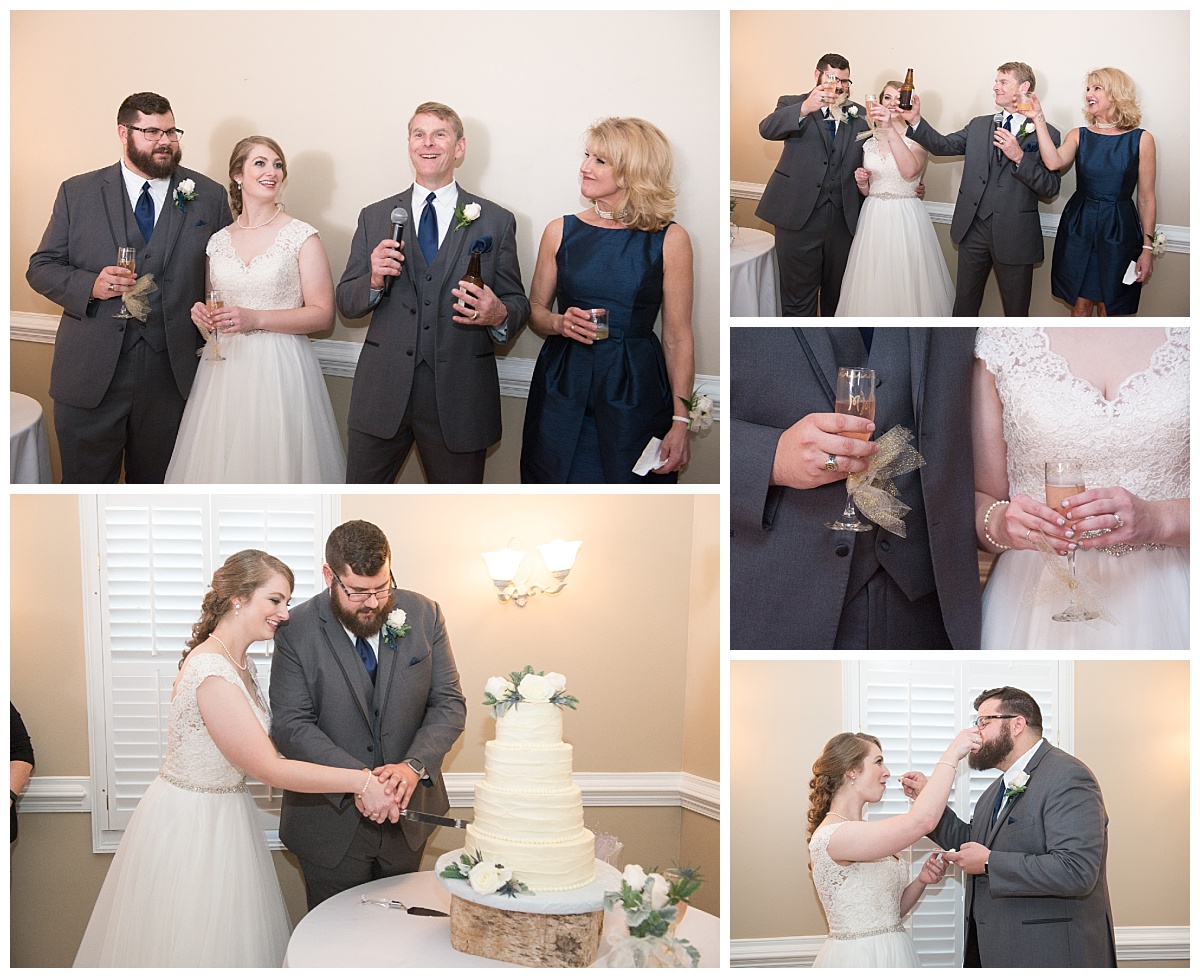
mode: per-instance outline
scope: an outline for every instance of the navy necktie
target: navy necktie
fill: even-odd
[[[836,122],[829,109],[825,110],[825,119],[826,125],[831,137],[831,139],[836,137]]]
[[[154,216],[154,204],[150,192],[150,184],[145,182],[135,208],[134,213],[144,241],[148,243],[153,232],[155,223]]]
[[[1008,114],[1005,121],[1004,128],[1010,132],[1012,132],[1011,126],[1011,122],[1013,117],[1012,114]]]
[[[1000,779],[1000,788],[997,794],[997,800],[992,814],[991,825],[995,825],[1005,801],[1006,786],[1002,775]]]
[[[377,669],[377,658],[370,644],[363,637],[356,637],[356,650],[365,667],[372,682],[375,681]]]
[[[862,337],[862,339],[868,353],[869,354],[871,349],[873,333],[873,327],[859,327],[858,329]]]
[[[432,265],[437,253],[439,236],[436,212],[433,205],[437,195],[431,191],[427,197],[418,228],[418,243],[427,265]]]

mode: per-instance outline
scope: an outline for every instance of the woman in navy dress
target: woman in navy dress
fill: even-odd
[[[669,144],[659,129],[637,118],[608,118],[587,130],[580,190],[593,207],[552,221],[543,234],[530,293],[530,328],[545,339],[535,367],[526,408],[521,459],[522,483],[676,482],[678,469],[689,461],[688,411],[682,400],[691,399],[694,371],[692,325],[693,278],[691,241],[683,228],[673,222],[675,193],[669,182],[673,162]],[[661,439],[660,465],[643,478],[631,472],[652,437]],[[608,309],[609,338],[599,340],[589,310]],[[653,331],[661,308],[662,340]]]
[[[1090,316],[1097,305],[1099,316],[1133,315],[1137,312],[1142,284],[1152,275],[1151,243],[1156,221],[1155,182],[1156,169],[1155,144],[1151,133],[1137,127],[1141,119],[1134,83],[1125,72],[1111,67],[1093,70],[1086,78],[1084,116],[1090,125],[1070,130],[1058,148],[1049,137],[1039,101],[1031,92],[1039,150],[1046,167],[1063,172],[1077,158],[1077,189],[1063,209],[1055,241],[1052,275],[1052,294],[1073,306],[1072,316]],[[1122,283],[1131,262],[1136,266],[1136,281],[1127,285]],[[1136,187],[1137,207],[1132,198]]]

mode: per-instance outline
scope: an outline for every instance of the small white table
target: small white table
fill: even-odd
[[[781,307],[774,236],[768,232],[751,228],[740,228],[730,246],[730,315],[736,317],[777,317],[781,315]]]
[[[52,474],[44,413],[38,401],[26,395],[10,391],[10,481],[14,484],[46,484],[52,482]]]
[[[361,903],[364,895],[373,900],[399,900],[407,906],[418,906],[450,912],[450,894],[430,871],[374,881],[337,894],[319,905],[300,921],[291,937],[283,964],[287,967],[366,968],[458,967],[463,968],[514,968],[520,966],[461,952],[451,947],[449,918],[411,915],[402,910]],[[678,936],[691,942],[701,953],[700,967],[720,967],[720,919],[690,906],[678,928]],[[397,959],[397,948],[404,948],[403,959]],[[607,945],[602,937],[601,954],[606,953]]]

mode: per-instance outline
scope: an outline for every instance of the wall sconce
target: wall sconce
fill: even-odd
[[[512,601],[519,607],[523,607],[529,596],[540,593],[557,594],[565,587],[567,577],[573,565],[581,541],[564,541],[560,539],[538,546],[545,568],[558,583],[548,587],[528,583],[532,573],[527,554],[519,540],[512,539],[506,549],[482,554],[501,603]]]

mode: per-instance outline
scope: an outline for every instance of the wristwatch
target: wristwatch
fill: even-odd
[[[983,875],[989,875],[988,869],[989,865],[989,861],[985,861],[983,869]]]
[[[415,758],[406,758],[403,762],[413,769],[419,780],[423,781],[427,780],[427,772],[422,762]]]

